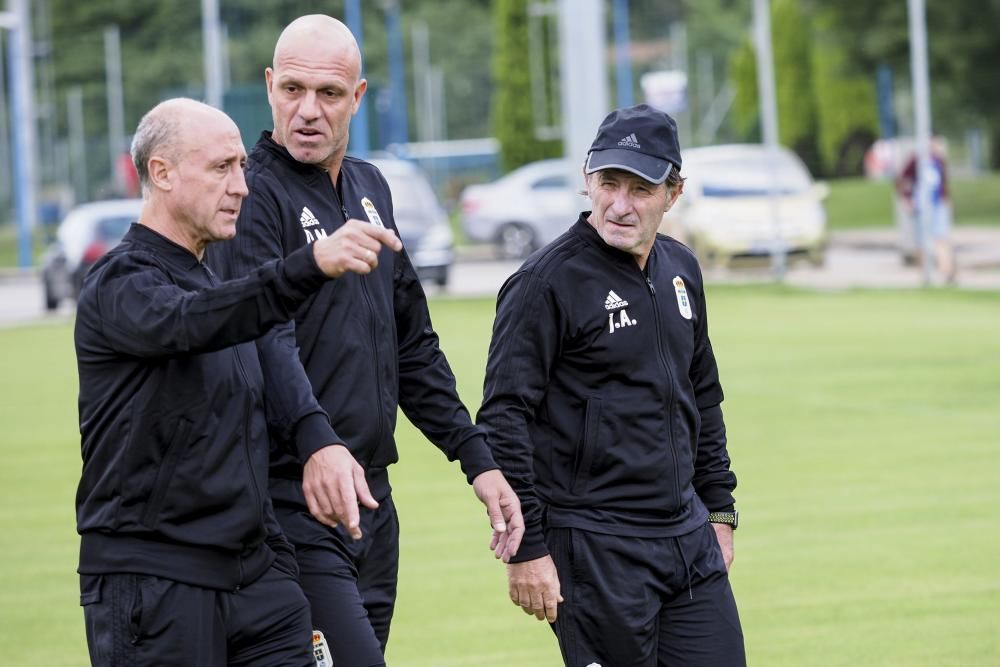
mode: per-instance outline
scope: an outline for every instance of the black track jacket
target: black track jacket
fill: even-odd
[[[482,435],[457,396],[455,379],[432,328],[425,295],[405,251],[398,253],[382,248],[377,269],[367,276],[347,274],[327,283],[296,312],[293,324],[278,326],[267,336],[276,340],[262,363],[269,384],[286,388],[289,411],[296,412],[295,402],[314,401],[313,393],[333,424],[314,420],[306,429],[274,434],[270,488],[275,499],[305,504],[301,487],[302,465],[319,447],[343,442],[366,470],[373,495],[379,501],[391,492],[385,468],[398,460],[394,434],[398,407],[451,460],[459,459],[468,480],[496,466]],[[265,131],[249,156],[246,177],[250,193],[241,210],[236,239],[210,247],[211,261],[228,277],[241,276],[270,260],[281,258],[337,230],[350,217],[395,229],[391,196],[386,181],[374,165],[346,156],[341,166],[336,190],[324,169],[297,161]]]
[[[267,265],[242,280],[224,284],[189,251],[148,228],[135,223],[118,246],[97,262],[84,281],[77,310],[75,336],[80,385],[79,406],[83,469],[76,500],[78,529],[81,534],[80,574],[132,573],[153,575],[198,586],[232,590],[255,580],[274,560],[273,548],[284,546],[267,494],[268,448],[264,384],[254,340],[275,323],[288,321],[295,309],[327,279],[308,250]]]
[[[626,536],[669,537],[687,533],[707,521],[707,510],[731,509],[736,481],[730,470],[721,405],[723,394],[708,334],[702,278],[695,257],[688,248],[668,237],[658,236],[643,272],[631,255],[608,246],[588,222],[585,211],[571,229],[528,259],[500,290],[478,424],[485,427],[494,457],[521,500],[527,531],[515,562],[544,556],[543,526],[576,528]]]

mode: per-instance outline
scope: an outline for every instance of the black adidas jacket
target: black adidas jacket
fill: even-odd
[[[273,548],[285,548],[267,493],[268,447],[264,383],[254,339],[277,322],[285,322],[306,297],[327,280],[308,250],[264,266],[243,280],[223,283],[188,251],[143,225],[134,224],[119,245],[97,262],[84,281],[76,314],[75,339],[80,384],[79,405],[83,468],[76,501],[78,529],[81,534],[80,574],[141,573],[217,589],[233,589],[254,581],[275,559]]]
[[[455,380],[431,324],[424,293],[406,253],[382,249],[377,269],[367,276],[347,274],[326,284],[297,311],[293,324],[276,327],[268,336],[276,340],[263,364],[269,383],[288,388],[288,409],[295,414],[295,402],[308,402],[313,392],[333,425],[316,420],[305,429],[275,433],[271,473],[273,498],[305,504],[301,487],[302,465],[318,449],[331,443],[344,443],[367,472],[369,483],[377,500],[391,492],[385,467],[399,460],[394,435],[398,405],[414,425],[451,460],[458,459],[469,481],[485,470],[496,468],[480,429],[474,426],[456,391]],[[349,218],[368,220],[396,231],[391,196],[386,181],[374,165],[346,156],[341,166],[336,190],[324,169],[297,161],[265,131],[249,156],[245,174],[250,192],[242,207],[236,239],[211,247],[212,259],[228,277],[243,275],[271,259],[284,257],[319,238],[333,233]]]
[[[702,278],[695,257],[688,248],[668,237],[658,236],[643,272],[631,255],[608,246],[587,221],[588,211],[561,237],[528,259],[500,290],[478,424],[485,427],[493,455],[520,498],[528,530],[515,562],[544,556],[543,526],[572,527],[617,535],[665,537],[685,534],[707,521],[707,510],[731,509],[736,481],[730,469],[720,403],[723,395],[708,334]]]

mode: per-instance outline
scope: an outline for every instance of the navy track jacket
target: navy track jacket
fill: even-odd
[[[276,323],[286,321],[309,294],[327,281],[309,250],[266,265],[244,279],[223,284],[194,254],[148,228],[134,223],[120,244],[96,263],[84,281],[77,310],[75,338],[80,383],[79,404],[83,467],[76,503],[81,545],[80,574],[133,573],[146,574],[211,588],[231,590],[254,581],[274,561],[274,549],[286,548],[267,495],[268,447],[265,388],[254,340]]]
[[[317,419],[296,429],[275,433],[271,473],[273,498],[305,505],[301,485],[303,463],[318,449],[330,444],[344,443],[367,472],[372,492],[379,501],[390,492],[385,467],[399,460],[394,435],[398,408],[451,460],[458,459],[468,479],[496,467],[482,434],[457,396],[455,379],[432,327],[425,296],[405,250],[397,254],[383,247],[377,268],[369,275],[346,274],[327,283],[296,312],[293,324],[279,326],[267,335],[275,340],[262,364],[269,383],[286,388],[287,410],[297,412],[294,404],[318,400],[333,424]],[[386,181],[374,165],[346,156],[340,168],[336,190],[323,168],[298,162],[265,131],[249,156],[246,173],[250,194],[242,206],[236,239],[210,247],[211,260],[227,277],[236,277],[331,234],[352,217],[395,230],[392,199]]]
[[[668,537],[689,533],[707,520],[707,510],[731,509],[736,481],[729,468],[725,429],[720,406],[723,396],[708,332],[702,279],[696,259],[688,248],[668,237],[658,235],[644,271],[639,268],[633,256],[607,245],[589,223],[585,212],[571,229],[528,259],[500,290],[478,424],[485,427],[494,457],[520,498],[527,528],[516,562],[546,555],[542,526],[569,527],[625,536]]]

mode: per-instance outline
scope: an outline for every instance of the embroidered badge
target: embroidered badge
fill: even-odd
[[[360,201],[371,224],[384,228],[385,227],[377,210],[371,200],[365,197]]]
[[[675,289],[678,306],[681,316],[688,320],[692,319],[692,312],[689,299],[683,279],[679,276],[675,276],[673,283]]]
[[[324,633],[318,630],[313,630],[313,650],[316,663],[316,667],[333,667],[332,658]]]

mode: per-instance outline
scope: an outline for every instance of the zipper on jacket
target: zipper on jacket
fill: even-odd
[[[373,327],[371,327],[372,352],[374,357],[375,401],[377,419],[376,420],[376,436],[370,454],[373,459],[376,452],[380,448],[383,436],[383,415],[381,397],[381,371],[378,344],[378,340]],[[371,321],[374,325],[375,319],[375,308],[364,276],[358,276],[358,278]],[[349,220],[349,214],[334,184],[327,179],[325,180],[330,184],[332,193],[336,202],[339,206],[344,219],[344,225]],[[358,462],[366,468],[371,464],[371,460]]]
[[[252,388],[239,352],[239,344],[231,347],[240,375],[247,390],[246,405],[244,416],[244,455],[249,474],[254,497],[256,501],[255,505],[259,524],[263,530],[265,526],[262,500],[258,485],[257,478],[254,470],[250,448],[250,436],[251,432],[250,423],[253,407]],[[243,568],[243,558],[242,552],[238,558],[239,578],[235,591],[239,591],[242,584],[244,575]],[[202,268],[209,280],[210,285],[218,284],[218,279],[208,266],[201,263]]]
[[[252,455],[250,449],[250,437],[251,433],[250,422],[253,409],[253,401],[252,390],[241,359],[239,355],[238,346],[234,346],[232,349],[237,361],[238,366],[245,385],[247,389],[246,408],[244,422],[244,450],[246,461],[250,476],[255,497],[258,516],[261,525],[264,526],[264,521],[262,500],[253,466]]]
[[[263,504],[252,462],[252,456],[250,450],[250,421],[253,408],[252,389],[246,371],[239,353],[239,346],[237,345],[231,348],[235,358],[243,383],[247,390],[246,407],[244,417],[244,454],[254,494],[259,524],[264,527]],[[206,265],[201,264],[202,268],[208,277],[210,285],[215,285],[219,281]]]
[[[658,357],[667,375],[669,394],[667,401],[668,450],[673,460],[672,464],[674,480],[675,502],[679,503],[681,496],[679,485],[678,458],[675,451],[676,444],[674,438],[673,426],[674,398],[674,381],[671,370],[663,351],[663,342],[659,309],[654,285],[647,273],[643,272],[643,277],[649,290],[653,310],[657,342],[657,349]]]

